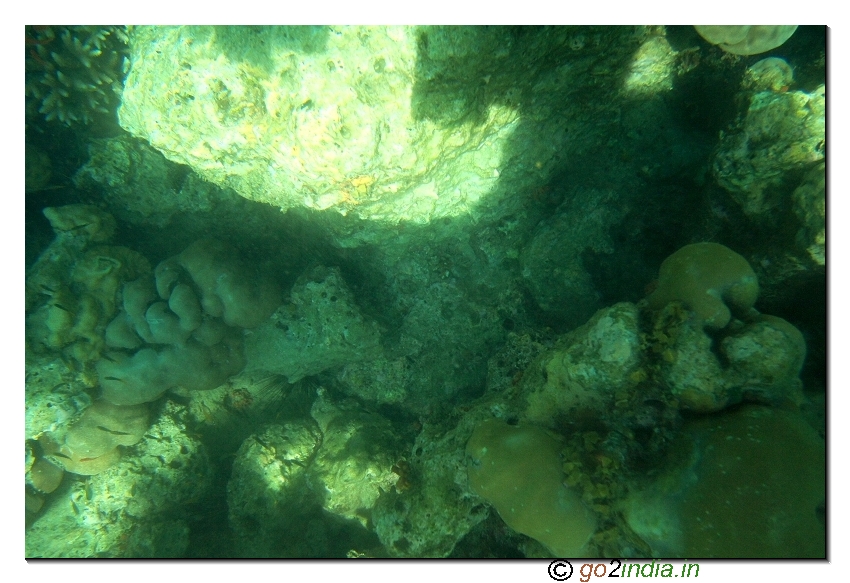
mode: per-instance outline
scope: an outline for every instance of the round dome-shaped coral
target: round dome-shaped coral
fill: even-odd
[[[695,25],[694,27],[703,38],[710,43],[717,45],[726,52],[739,55],[752,55],[766,52],[780,46],[792,36],[796,29],[797,25],[762,25],[758,26],[726,25]]]
[[[724,328],[730,321],[732,313],[740,317],[748,317],[755,313],[753,307],[760,291],[756,275],[745,258],[726,247],[717,243],[703,242],[685,246],[674,253],[663,262],[660,269],[657,289],[647,298],[650,309],[659,310],[672,301],[681,301],[688,309],[692,310],[707,328],[716,329]]]
[[[583,556],[587,551],[586,544],[595,530],[595,521],[577,494],[564,485],[559,443],[540,428],[531,426],[515,427],[491,418],[478,425],[467,443],[466,452],[470,462],[468,473],[471,489],[495,507],[506,524],[516,531],[531,537],[546,545],[556,556]]]

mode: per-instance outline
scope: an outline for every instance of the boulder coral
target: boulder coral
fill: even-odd
[[[541,429],[531,426],[511,426],[500,420],[488,419],[476,427],[467,444],[469,484],[473,491],[485,499],[496,508],[503,520],[513,529],[542,543],[556,556],[581,557],[588,552],[587,545],[596,528],[596,522],[577,494],[564,485],[565,477],[561,468],[560,443]]]
[[[758,406],[747,406],[731,412],[697,419],[688,423],[671,451],[665,471],[635,487],[622,506],[628,523],[652,548],[653,556],[721,558],[824,558],[826,529],[821,517],[825,496],[825,450],[823,441],[812,428],[793,412]]]
[[[726,247],[717,243],[703,242],[684,246],[669,257],[661,264],[657,288],[647,299],[649,307],[654,310],[660,310],[672,301],[681,301],[699,320],[706,328],[717,330],[724,328],[734,315],[739,318],[748,318],[757,313],[753,307],[760,292],[756,275],[745,258]]]
[[[767,52],[785,43],[797,29],[797,25],[695,25],[694,27],[702,38],[727,52],[738,55],[752,55]]]

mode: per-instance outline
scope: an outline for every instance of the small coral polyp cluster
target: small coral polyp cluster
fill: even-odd
[[[127,37],[124,27],[68,26],[27,26],[26,89],[27,95],[33,99],[39,113],[43,114],[47,121],[56,120],[66,125],[89,124],[99,115],[108,114],[116,108],[122,85],[127,47]]]

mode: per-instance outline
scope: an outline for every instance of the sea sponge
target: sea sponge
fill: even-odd
[[[759,25],[755,26],[743,25],[693,25],[703,39],[712,44],[717,45],[724,51],[738,55],[753,55],[769,51],[781,45],[789,39],[797,29],[797,25]]]
[[[478,425],[467,443],[466,452],[469,459],[468,476],[471,489],[491,503],[508,526],[517,531],[538,540],[557,556],[575,557],[586,556],[588,542],[596,527],[595,520],[576,494],[565,486],[560,453],[560,444],[541,429],[533,426],[515,427],[493,418]]]
[[[646,299],[651,310],[660,310],[673,301],[680,301],[697,316],[705,327],[711,329],[722,329],[728,324],[733,314],[742,319],[752,317],[757,314],[753,307],[759,293],[758,281],[755,273],[743,257],[726,247],[717,243],[703,242],[684,246],[668,257],[661,265],[657,289]]]

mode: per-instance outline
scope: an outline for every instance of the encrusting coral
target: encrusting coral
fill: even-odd
[[[139,442],[148,428],[149,417],[147,405],[138,405],[130,407],[117,406],[104,400],[98,400],[93,403],[72,426],[68,428],[61,443],[52,438],[44,441],[44,448],[50,460],[72,473],[87,475],[100,473],[118,461],[121,456],[118,446],[130,446]]]

